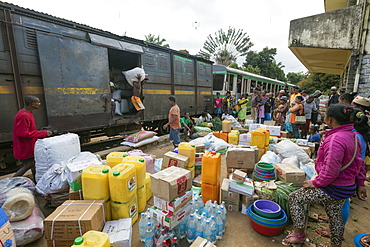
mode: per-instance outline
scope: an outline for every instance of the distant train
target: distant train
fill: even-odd
[[[227,67],[222,65],[213,65],[213,95],[215,98],[218,91],[223,97],[229,90],[234,97],[237,93],[237,81],[240,80],[241,82],[241,93],[248,93],[250,100],[254,87],[258,87],[263,91],[276,93],[283,89],[291,92],[296,85],[280,81],[259,75],[236,69]],[[248,101],[247,110],[250,111],[251,109],[251,100]]]
[[[149,81],[144,86],[144,104],[146,108],[142,120],[144,129],[156,130],[162,134],[166,132],[162,127],[167,122],[169,108],[168,96],[175,95],[182,113],[188,112],[192,115],[197,115],[206,110],[212,110],[212,62],[201,58],[124,36],[120,36],[84,25],[6,3],[0,1],[0,99],[2,107],[0,109],[1,122],[0,137],[0,172],[16,162],[11,153],[11,145],[14,115],[24,106],[23,100],[25,95],[35,95],[41,99],[40,109],[34,111],[37,128],[46,127],[63,132],[74,132],[79,134],[83,143],[90,139],[92,131],[99,131],[111,136],[126,131],[139,128],[131,121],[136,112],[131,102],[132,89],[121,72],[137,67],[143,68],[148,75]],[[126,112],[121,116],[113,115],[110,100],[110,82],[114,83],[121,93],[121,97],[126,105]]]

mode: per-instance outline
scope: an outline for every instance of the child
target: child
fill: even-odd
[[[214,98],[214,114],[219,117],[222,113],[222,98],[220,98],[220,94],[218,91],[216,94],[216,98]]]
[[[315,126],[311,126],[309,130],[308,142],[319,143],[320,143],[321,136],[320,135],[317,130],[317,127]]]

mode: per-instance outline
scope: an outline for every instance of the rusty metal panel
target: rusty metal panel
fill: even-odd
[[[38,46],[47,111],[48,120],[50,125],[59,129],[83,129],[88,126],[92,128],[109,124],[110,114],[109,104],[107,104],[102,96],[110,94],[109,83],[108,54],[106,48],[96,46],[83,41],[70,39],[39,33],[37,35]]]
[[[126,42],[122,41],[118,41],[121,46],[123,50],[130,52],[138,53],[143,54],[144,52],[142,47],[141,46]]]
[[[92,44],[95,44],[104,46],[120,50],[122,50],[122,48],[118,41],[118,40],[113,39],[105,37],[102,36],[89,33],[88,36],[89,34],[90,39]]]

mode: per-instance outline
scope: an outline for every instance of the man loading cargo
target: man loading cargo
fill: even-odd
[[[133,122],[136,124],[140,124],[138,119],[140,118],[143,113],[144,109],[145,111],[145,107],[143,104],[141,100],[142,94],[142,82],[141,77],[139,74],[137,77],[137,80],[133,82],[133,95],[131,98],[131,100],[136,110],[138,111],[133,119]],[[145,81],[149,79],[145,78],[142,80]]]
[[[25,106],[24,108],[18,111],[14,119],[13,136],[13,153],[14,157],[22,162],[23,166],[15,173],[14,177],[21,176],[27,171],[31,169],[33,176],[34,181],[36,182],[35,177],[35,170],[34,151],[35,143],[38,138],[44,138],[53,134],[51,131],[47,130],[40,131],[36,130],[36,126],[32,112],[34,109],[38,109],[40,105],[40,101],[37,97],[33,96],[26,96],[24,100]]]

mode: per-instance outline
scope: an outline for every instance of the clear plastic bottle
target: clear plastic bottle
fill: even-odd
[[[145,247],[154,247],[154,233],[153,228],[151,222],[148,222],[147,224],[147,228],[145,236]]]
[[[177,237],[175,237],[172,239],[172,243],[171,247],[180,247],[180,244]]]
[[[210,223],[211,222],[207,220],[204,227],[203,233],[203,237],[209,241],[212,241],[212,231]]]
[[[139,223],[139,227],[140,241],[143,242],[145,241],[145,237],[147,224],[148,223],[147,220],[146,215],[145,213],[141,213],[141,217]]]
[[[216,229],[217,227],[216,234],[216,238],[218,239],[222,239],[223,229],[223,225],[224,227],[221,215],[221,211],[219,211],[217,212],[216,221]]]
[[[203,237],[203,229],[202,220],[203,219],[199,218],[198,217],[195,229],[195,240],[198,237]]]
[[[211,230],[212,230],[211,243],[215,244],[217,240],[216,233],[217,228],[216,227],[216,220],[215,216],[211,216],[210,220]]]
[[[179,231],[180,239],[181,239],[185,238],[186,234],[186,227],[187,219],[184,217],[180,223],[180,227]]]
[[[161,234],[161,225],[159,224],[157,224],[155,229],[154,242],[156,245],[158,242],[158,240]]]
[[[196,225],[195,222],[195,218],[193,214],[190,214],[189,219],[187,223],[187,229],[186,234],[187,232],[186,237],[188,242],[191,243],[195,240],[195,229]]]
[[[198,198],[195,198],[193,201],[193,208],[194,206],[195,210],[199,210],[200,212],[199,206],[199,202]]]
[[[205,205],[203,201],[202,195],[200,195],[198,201],[198,207],[200,211],[203,211]]]
[[[226,209],[222,206],[221,206],[219,211],[221,212],[221,217],[223,221],[223,232],[225,231],[226,225],[226,216],[225,211]]]

